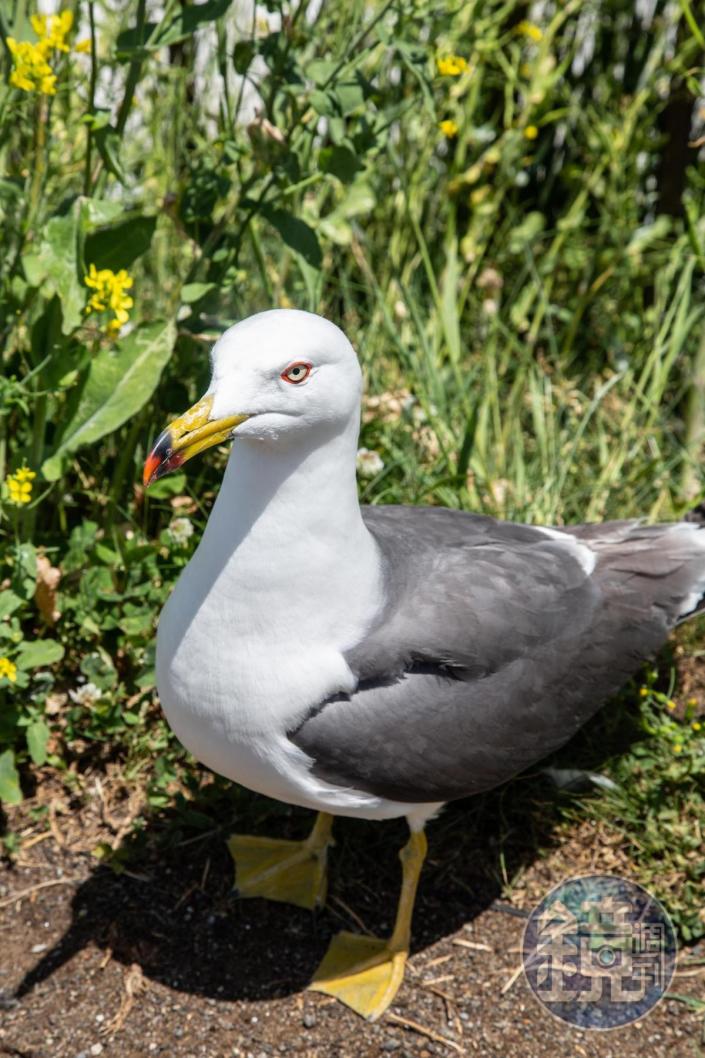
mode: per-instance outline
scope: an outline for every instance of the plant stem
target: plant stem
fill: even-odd
[[[143,62],[142,58],[132,59],[129,65],[125,88],[125,92],[121,103],[116,122],[116,132],[121,135],[125,127],[140,74]],[[136,20],[136,36],[138,45],[144,44],[144,36],[146,12],[146,0],[138,0]]]
[[[702,491],[701,476],[696,469],[701,465],[705,438],[705,328],[694,358],[691,384],[688,391],[685,421],[685,446],[688,457],[684,467],[682,492],[688,500],[694,499]]]
[[[94,6],[93,0],[89,0],[88,9],[90,29],[91,57],[91,70],[89,88],[88,113],[92,119],[95,113],[95,95],[97,80],[96,39],[95,27]],[[93,131],[92,125],[89,121],[86,127],[87,133],[86,151],[84,171],[84,195],[90,197],[92,190],[92,175],[91,171]]]

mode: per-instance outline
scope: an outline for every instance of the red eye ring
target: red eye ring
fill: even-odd
[[[291,384],[296,385],[300,384],[306,381],[310,375],[313,366],[308,362],[299,361],[291,364],[281,373],[281,379]]]

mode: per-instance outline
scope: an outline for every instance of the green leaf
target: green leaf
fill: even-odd
[[[81,222],[84,232],[91,232],[116,220],[124,212],[124,208],[120,201],[104,200],[92,198],[81,198]]]
[[[270,224],[276,229],[285,243],[303,258],[305,262],[316,270],[320,269],[322,262],[322,252],[315,232],[307,223],[287,211],[264,206],[261,211]]]
[[[28,600],[33,598],[36,588],[37,563],[36,558],[36,548],[30,543],[26,541],[19,545],[12,583],[13,589],[25,599]]]
[[[86,239],[84,256],[87,265],[92,263],[99,269],[105,268],[117,271],[122,268],[126,268],[149,248],[156,225],[157,217],[138,216],[129,218],[114,226],[97,231]]]
[[[355,110],[363,104],[365,100],[365,93],[366,85],[363,79],[357,74],[353,79],[337,83],[333,90],[333,94],[338,104],[339,110],[342,116],[346,116]]]
[[[121,145],[121,137],[116,128],[111,125],[106,125],[94,131],[94,140],[106,169],[110,172],[125,186],[129,180],[123,166],[120,155]]]
[[[40,766],[44,764],[47,756],[46,751],[47,742],[50,736],[50,731],[44,720],[35,720],[28,725],[26,729],[26,736],[28,749],[32,760],[35,765]]]
[[[338,109],[337,102],[328,91],[314,90],[309,97],[310,104],[318,115],[329,117],[338,114]]]
[[[67,215],[51,218],[47,224],[36,252],[24,256],[23,263],[25,274],[30,285],[41,288],[46,297],[57,295],[60,300],[62,312],[62,333],[69,334],[78,327],[82,319],[82,310],[86,300],[86,290],[78,274],[79,252],[79,225],[80,203],[78,200]]]
[[[306,76],[312,80],[318,86],[324,86],[331,78],[337,69],[339,65],[338,61],[318,59],[307,63],[306,68]]]
[[[216,283],[191,283],[183,286],[181,290],[181,302],[185,304],[190,304],[195,303],[216,287]]]
[[[8,804],[19,804],[22,800],[22,792],[19,783],[19,776],[15,766],[15,757],[13,751],[9,749],[0,755],[0,800]]]
[[[64,646],[56,640],[50,639],[37,639],[32,641],[23,643],[15,659],[18,669],[23,670],[29,670],[52,665],[61,659],[64,654]]]
[[[10,590],[5,590],[0,593],[0,621],[8,617],[23,604],[23,600],[16,594]]]
[[[233,50],[233,64],[237,73],[242,76],[246,73],[250,66],[256,53],[255,43],[250,40],[243,40],[236,43]]]
[[[161,499],[177,495],[183,493],[186,487],[186,475],[183,473],[173,473],[159,480],[149,487],[148,495],[150,499]]]
[[[232,0],[207,0],[207,2],[188,6],[179,6],[160,23],[146,23],[140,32],[136,26],[119,34],[117,41],[117,57],[121,60],[132,60],[146,57],[152,52],[162,47],[176,43],[189,37],[203,24],[214,21],[223,15],[231,5]]]
[[[175,329],[172,322],[158,321],[137,328],[113,347],[102,349],[92,361],[85,384],[75,411],[63,432],[57,450],[43,463],[42,472],[48,481],[57,480],[61,473],[63,456],[83,446],[94,442],[115,430],[139,411],[150,398],[156,387],[163,369],[171,355],[175,336]]]
[[[335,176],[344,183],[351,183],[354,179],[361,166],[357,157],[349,147],[341,145],[324,147],[320,150],[318,158],[320,168],[325,171]]]

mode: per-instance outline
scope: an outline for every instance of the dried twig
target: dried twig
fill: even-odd
[[[374,936],[373,932],[368,928],[358,914],[346,904],[343,900],[336,896],[331,896],[329,899],[329,903],[335,904],[342,908],[354,921],[362,932],[369,936]]]
[[[103,1034],[113,1036],[117,1034],[122,1028],[134,1004],[135,999],[146,987],[146,983],[139,965],[134,962],[127,971],[123,982],[125,993],[122,998],[120,1008],[112,1020],[101,1030]]]
[[[465,939],[456,938],[452,940],[452,944],[470,949],[489,952],[492,953],[493,949],[489,946],[483,943],[464,940]]]
[[[523,969],[523,964],[520,963],[515,969],[510,977],[501,988],[501,994],[503,995],[511,989],[522,973]]]
[[[414,1021],[388,1011],[386,1018],[417,1033],[442,1044],[452,1049],[461,1054],[465,1053],[460,1045],[433,1030]]]
[[[73,878],[53,879],[39,883],[18,892],[0,902],[0,908],[8,906],[40,890],[54,886],[78,883],[81,879]]]

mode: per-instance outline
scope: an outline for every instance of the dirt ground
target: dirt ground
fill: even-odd
[[[578,1031],[559,1023],[536,1002],[519,970],[519,952],[526,911],[565,876],[593,871],[628,873],[613,837],[589,820],[577,829],[551,834],[551,817],[535,810],[505,832],[501,794],[489,803],[480,829],[472,803],[451,805],[429,827],[429,858],[421,883],[414,924],[414,948],[404,984],[391,1010],[377,1024],[368,1024],[330,998],[304,990],[332,935],[342,928],[380,933],[391,928],[399,880],[396,853],[405,837],[402,824],[338,820],[331,858],[328,905],[318,914],[259,900],[239,901],[232,891],[232,867],[223,839],[229,829],[303,837],[311,817],[238,790],[223,807],[215,798],[163,813],[135,837],[125,832],[140,804],[139,792],[98,773],[85,777],[82,795],[72,803],[49,778],[24,805],[11,811],[9,825],[21,837],[21,850],[0,876],[0,1057],[5,1058],[128,1058],[157,1055],[173,1058],[257,1058],[289,1052],[312,1058],[384,1055],[406,1058],[440,1055],[606,1058],[694,1058],[705,1055],[703,1012],[668,997],[638,1024],[608,1032]],[[705,943],[682,950],[671,993],[705,999]],[[115,846],[110,867],[96,860],[94,849]],[[502,870],[519,881],[503,893]]]

